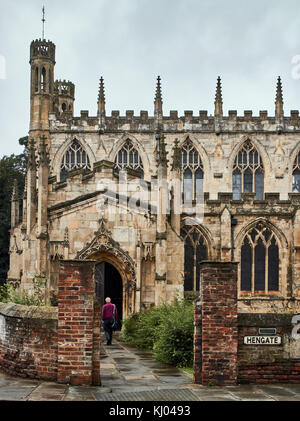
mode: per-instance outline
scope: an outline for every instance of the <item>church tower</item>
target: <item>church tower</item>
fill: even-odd
[[[30,48],[31,81],[30,98],[30,126],[29,135],[37,140],[38,136],[49,130],[49,120],[48,118],[49,112],[53,112],[54,79],[55,53],[55,45],[50,41],[40,39],[32,41]]]

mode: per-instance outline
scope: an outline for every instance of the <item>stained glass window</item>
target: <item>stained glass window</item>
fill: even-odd
[[[262,292],[267,293],[270,291],[279,291],[279,251],[278,242],[273,232],[262,223],[258,223],[253,229],[246,234],[241,250],[241,291],[256,292]]]
[[[143,164],[138,152],[129,139],[127,139],[118,153],[115,160],[115,168],[119,170],[124,170],[128,168],[139,171],[141,175],[141,179],[142,178],[144,177],[144,173]]]
[[[200,273],[200,262],[207,259],[208,255],[208,249],[206,241],[202,233],[197,227],[194,226],[190,228],[183,228],[181,231],[181,235],[184,240],[184,291],[199,291]]]
[[[67,174],[70,170],[83,168],[88,171],[91,170],[90,160],[86,152],[81,145],[77,139],[74,139],[72,143],[66,152],[63,158],[61,166],[60,179],[61,181],[65,180]]]
[[[264,168],[260,157],[256,149],[249,140],[244,143],[237,155],[234,163],[233,172],[233,200],[241,200],[241,193],[251,193],[255,192],[257,200],[264,200]]]
[[[300,152],[295,160],[293,168],[293,192],[296,193],[300,193]]]
[[[203,193],[203,181],[204,177],[203,166],[201,159],[198,152],[195,148],[189,138],[182,147],[180,152],[180,156],[181,166],[183,177],[182,189],[184,194],[184,201],[190,201],[196,198],[197,193]]]

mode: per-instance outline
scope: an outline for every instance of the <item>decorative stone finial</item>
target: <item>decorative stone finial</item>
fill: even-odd
[[[167,156],[168,152],[166,150],[165,136],[159,132],[158,132],[156,136],[157,145],[156,154],[157,165],[167,166],[168,160],[167,161]]]
[[[222,78],[218,77],[217,82],[216,92],[215,101],[215,116],[222,116],[223,114],[223,107],[222,94],[221,79]]]
[[[280,76],[279,75],[277,82],[276,96],[275,109],[275,116],[277,117],[281,117],[284,115],[283,104],[282,84]]]
[[[48,166],[50,161],[49,159],[49,155],[47,150],[47,146],[45,142],[46,138],[44,135],[42,136],[40,136],[40,141],[39,150],[38,155],[39,153],[39,165],[42,166]]]
[[[27,169],[31,170],[35,170],[36,169],[36,165],[35,148],[35,143],[33,139],[30,139],[29,141],[28,152]]]
[[[154,115],[157,117],[162,117],[163,112],[162,109],[163,100],[162,102],[161,82],[161,79],[159,75],[157,78],[156,92],[154,104]]]
[[[101,75],[100,81],[98,97],[98,116],[105,116],[105,97],[104,80],[102,76]]]
[[[171,168],[173,172],[175,170],[179,170],[181,169],[180,154],[179,142],[177,138],[176,138],[174,142],[173,153],[173,160]]]

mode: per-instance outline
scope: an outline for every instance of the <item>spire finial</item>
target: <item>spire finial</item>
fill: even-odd
[[[220,75],[217,80],[216,94],[215,97],[215,116],[219,116],[223,115],[223,110],[222,91],[221,80]]]
[[[282,86],[281,77],[279,76],[278,75],[276,92],[275,111],[275,116],[278,117],[283,116],[284,113],[283,108],[283,99]]]
[[[27,168],[31,170],[35,170],[36,168],[36,164],[35,147],[35,143],[33,139],[30,139],[29,142],[28,151],[28,155]]]
[[[102,76],[101,76],[100,80],[98,98],[98,116],[105,116],[105,97],[104,80]]]
[[[174,142],[173,153],[173,160],[171,168],[173,172],[175,170],[180,170],[181,167],[180,162],[180,151],[178,138],[176,138]]]
[[[42,39],[45,39],[45,35],[44,37],[45,33],[45,8],[43,5],[42,12],[42,16],[43,14],[42,19]]]
[[[46,135],[42,135],[41,137],[40,135],[40,147],[38,153],[40,158],[39,159],[39,166],[48,166],[49,162],[50,162],[49,158],[49,154],[48,154],[46,142],[44,142],[48,139],[44,136]]]
[[[162,106],[163,102],[162,100],[161,83],[161,79],[159,75],[157,78],[157,80],[156,91],[154,105],[154,115],[157,116],[162,116]]]
[[[165,141],[166,137],[165,138],[164,134],[159,131],[158,131],[156,135],[156,143],[157,141],[156,148],[156,157],[157,165],[160,166],[160,165],[163,166],[167,167],[168,161],[167,156],[168,152],[166,150],[166,145]]]

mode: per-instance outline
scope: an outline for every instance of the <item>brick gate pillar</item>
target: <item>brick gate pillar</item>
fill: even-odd
[[[58,369],[57,380],[61,383],[67,383],[81,385],[100,385],[100,318],[99,307],[95,298],[94,261],[62,260],[60,264],[58,288]]]
[[[229,262],[205,261],[200,264],[201,275],[200,276],[200,299],[195,302],[195,311],[194,316],[195,324],[194,347],[194,382],[205,385],[210,384],[218,385],[233,384],[237,383],[237,358],[238,336],[237,311],[237,263]]]

